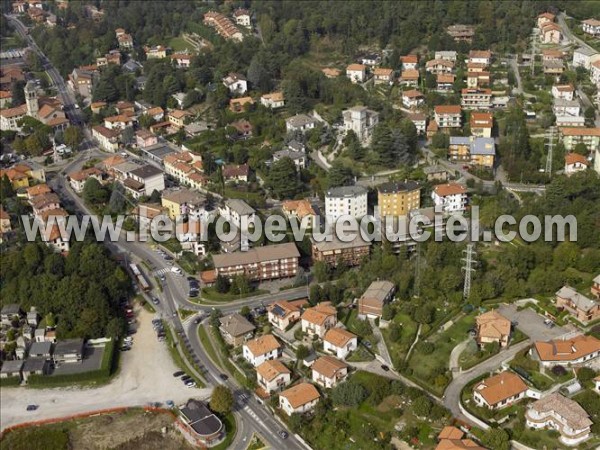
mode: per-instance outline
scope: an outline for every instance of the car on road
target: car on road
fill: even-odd
[[[39,405],[31,404],[29,406],[28,404],[26,410],[29,411],[36,411],[39,407]]]
[[[219,373],[219,377],[224,381],[227,381],[229,377],[227,377],[229,376],[223,373],[221,373],[220,375]]]
[[[197,282],[197,279],[193,277],[189,276],[187,278],[188,282]]]
[[[280,430],[279,432],[278,430],[278,435],[283,439],[287,439],[288,435],[289,436],[288,432],[284,430]]]
[[[155,305],[159,305],[160,303],[159,299],[157,297],[153,296],[152,299],[152,303]]]
[[[391,369],[386,365],[381,365],[381,369],[387,372],[388,371]]]
[[[176,377],[180,377],[186,374],[185,373],[184,371],[177,371],[173,373],[173,376]]]
[[[166,280],[166,278],[164,274],[161,274],[159,277],[159,279],[161,282],[165,282]]]
[[[199,324],[201,322],[202,318],[202,316],[198,316],[200,317],[196,317],[193,322],[195,323],[193,324]]]
[[[165,403],[165,405],[169,408],[174,408],[174,406],[175,406],[173,401],[171,400],[167,400]]]

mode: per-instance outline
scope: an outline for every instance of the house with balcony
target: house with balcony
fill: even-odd
[[[238,313],[234,313],[220,318],[220,325],[219,329],[226,343],[235,347],[236,347],[242,344],[246,341],[252,338],[256,327],[240,314]]]
[[[295,413],[302,414],[313,410],[320,398],[320,395],[315,386],[309,383],[303,382],[284,391],[279,394],[279,407],[289,416]]]
[[[561,138],[566,150],[569,151],[573,151],[576,145],[581,143],[586,146],[588,151],[593,152],[600,149],[600,128],[591,128],[569,127],[563,127],[559,129]]]
[[[476,338],[478,345],[482,346],[491,343],[498,343],[501,347],[505,347],[508,345],[511,332],[511,321],[494,310],[476,316]]]
[[[311,366],[312,374],[312,381],[325,388],[329,389],[334,387],[347,376],[349,366],[342,361],[331,356],[322,356],[315,361]]]
[[[463,186],[457,183],[448,183],[435,186],[431,194],[434,205],[441,208],[441,211],[445,214],[451,214],[459,212],[461,213],[465,211],[468,202],[467,189]]]
[[[337,322],[337,309],[329,302],[321,302],[315,306],[307,309],[302,313],[301,320],[302,332],[303,332],[309,335],[315,335],[322,339],[328,330],[336,326]]]
[[[271,304],[267,308],[269,322],[276,328],[284,332],[291,325],[299,320],[301,315],[300,308],[295,304],[288,301],[281,300]]]
[[[461,128],[462,124],[462,110],[460,105],[439,105],[434,107],[434,119],[439,129]]]
[[[363,83],[367,78],[367,69],[366,65],[362,64],[350,64],[346,69],[346,76],[350,79],[352,83]]]
[[[583,323],[586,323],[600,318],[600,303],[585,296],[568,286],[563,286],[560,290],[556,292],[555,302],[558,309],[561,310],[566,310],[579,321]]]
[[[255,367],[257,367],[264,363],[265,361],[277,359],[281,356],[282,350],[282,346],[273,335],[268,334],[246,341],[243,346],[243,357],[251,364]]]
[[[291,383],[291,372],[284,364],[277,360],[268,360],[259,365],[256,369],[257,375],[257,384],[268,394],[279,391],[280,391]]]
[[[486,110],[491,108],[492,104],[492,94],[491,89],[477,88],[466,88],[461,90],[461,105],[463,109],[470,110]]]
[[[339,359],[345,359],[348,354],[356,349],[358,345],[358,339],[356,335],[342,328],[335,327],[327,330],[323,338],[323,347],[324,351],[333,354]]]
[[[579,335],[569,339],[558,339],[547,341],[536,341],[530,353],[534,359],[538,360],[543,367],[551,367],[555,365],[586,365],[600,355],[600,341],[593,336]]]
[[[589,167],[590,163],[585,156],[575,153],[569,153],[565,155],[565,162],[564,173],[568,176],[572,175],[572,174],[584,171]]]

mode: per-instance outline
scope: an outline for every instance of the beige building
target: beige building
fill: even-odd
[[[516,374],[510,371],[506,371],[484,380],[476,384],[473,389],[474,400],[480,406],[490,409],[500,409],[511,405],[526,397],[528,387],[522,379]]]
[[[295,413],[304,413],[312,410],[321,397],[317,389],[310,383],[303,382],[280,393],[279,398],[279,407],[289,416]]]
[[[270,304],[267,308],[269,321],[273,326],[282,331],[286,330],[291,325],[300,319],[300,308],[294,304],[284,300]]]
[[[404,216],[408,214],[410,210],[417,209],[420,207],[420,187],[418,183],[413,181],[407,181],[403,182],[389,182],[378,186],[378,203],[379,213],[381,217],[391,216],[393,217]]]
[[[309,335],[315,335],[321,338],[325,335],[326,331],[334,327],[337,323],[337,312],[336,308],[332,306],[330,302],[322,302],[311,308],[307,308],[301,316],[301,320],[302,332],[306,333]]]
[[[315,361],[311,367],[312,373],[312,381],[325,388],[333,388],[348,375],[348,365],[342,361],[331,356],[322,356]]]
[[[481,345],[498,342],[502,348],[503,347],[507,346],[509,341],[511,329],[511,324],[510,320],[500,314],[496,311],[492,310],[476,317],[476,333],[477,343]]]
[[[358,302],[358,312],[359,316],[374,318],[382,316],[383,310],[383,306],[393,300],[393,296],[395,292],[395,287],[393,283],[389,281],[382,280],[372,282],[367,289],[359,299]]]
[[[259,365],[256,370],[257,372],[257,383],[268,394],[275,391],[279,391],[289,384],[291,379],[291,372],[284,364],[277,360],[268,360]]]
[[[219,329],[226,343],[235,347],[240,345],[252,337],[256,327],[244,317],[238,313],[234,313],[220,318],[220,325]]]

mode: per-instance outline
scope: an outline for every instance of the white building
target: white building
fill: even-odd
[[[161,192],[165,189],[164,174],[162,170],[152,165],[149,164],[133,170],[128,173],[128,177],[122,182],[127,192],[131,194],[136,199],[142,196],[150,196],[154,191]]]
[[[277,360],[270,360],[264,362],[256,368],[258,385],[268,393],[279,391],[290,383],[291,377],[291,372],[284,364]]]
[[[323,345],[324,351],[332,354],[341,359],[345,359],[350,352],[356,350],[358,343],[357,336],[350,332],[344,329],[335,327],[328,330],[323,337]]]
[[[366,66],[363,64],[350,64],[346,69],[346,74],[349,79],[354,83],[361,83],[365,81],[367,77]]]
[[[356,134],[359,140],[363,141],[369,139],[375,127],[379,122],[379,113],[369,109],[364,106],[355,106],[347,110],[343,111],[344,128],[347,132],[351,130]]]
[[[273,162],[276,162],[282,159],[287,157],[291,159],[294,163],[297,169],[300,170],[306,168],[308,164],[308,159],[306,153],[302,152],[294,151],[287,149],[282,150],[278,151],[273,154]]]
[[[436,51],[435,54],[434,58],[438,60],[445,60],[455,62],[457,59],[457,52],[455,51]]]
[[[581,111],[581,107],[579,101],[575,100],[566,100],[559,98],[555,98],[553,105],[553,112],[555,116],[579,116]]]
[[[568,153],[565,157],[565,166],[564,170],[566,175],[571,175],[581,171],[585,171],[588,167],[590,163],[585,156],[575,153]]]
[[[297,115],[290,117],[286,120],[286,132],[293,132],[297,131],[304,132],[311,129],[314,129],[316,125],[316,120],[312,117],[305,114],[297,114]]]
[[[320,395],[317,389],[312,384],[304,382],[290,388],[280,393],[279,398],[279,407],[289,416],[295,413],[304,413],[312,410],[319,401]]]
[[[311,335],[315,335],[322,338],[328,330],[336,326],[337,322],[337,310],[328,302],[322,302],[311,308],[307,308],[301,316],[301,326],[304,333]]]
[[[571,84],[564,85],[553,85],[551,92],[555,99],[560,99],[570,101],[574,100],[574,88]]]
[[[595,151],[594,162],[594,169],[600,176],[600,148],[597,148]]]
[[[413,89],[402,92],[402,102],[405,107],[411,109],[416,108],[424,103],[424,96],[420,91]]]
[[[600,20],[595,19],[591,18],[593,19],[589,19],[582,21],[582,30],[586,33],[596,37],[600,37]]]
[[[348,375],[348,365],[342,361],[331,356],[322,356],[315,361],[311,367],[312,373],[312,381],[325,388],[329,389],[334,387]]]
[[[600,53],[587,47],[580,47],[574,51],[573,58],[573,63],[572,61],[574,67],[584,67],[585,69],[590,70],[591,64],[599,60],[600,60]]]
[[[281,354],[282,348],[276,338],[272,335],[264,335],[248,341],[243,346],[243,357],[251,364],[255,367],[257,367],[264,363],[265,361],[272,360],[279,358]]]
[[[282,92],[275,92],[262,95],[260,99],[260,103],[267,108],[274,109],[282,107],[285,105],[284,96]]]
[[[119,144],[120,130],[113,130],[105,127],[101,125],[96,126],[92,127],[92,135],[96,140],[101,148],[105,151],[114,153],[118,150]]]
[[[228,88],[231,93],[240,95],[246,93],[248,88],[247,80],[242,74],[236,73],[230,73],[222,80],[224,85]]]
[[[486,66],[490,65],[492,56],[491,51],[487,50],[471,50],[469,53],[468,63],[483,64]]]
[[[325,195],[325,202],[326,220],[330,223],[334,223],[340,216],[350,216],[359,219],[367,214],[367,189],[361,186],[343,186],[329,189]]]
[[[229,199],[225,201],[223,206],[218,208],[220,215],[231,224],[235,225],[237,229],[241,228],[243,222],[251,225],[255,219],[255,215],[256,211],[244,201],[240,199]]]
[[[435,206],[441,207],[443,213],[463,212],[466,208],[468,198],[466,188],[460,184],[454,183],[446,183],[448,184],[436,185],[431,195]]]
[[[563,365],[585,365],[600,355],[600,341],[593,336],[579,335],[569,339],[557,339],[549,341],[538,341],[534,343],[534,347],[531,351],[532,355],[545,367],[551,367],[558,364]]]
[[[425,114],[419,113],[415,113],[413,114],[408,114],[408,117],[415,126],[418,134],[425,134],[426,130],[427,122],[427,118]]]
[[[233,14],[236,24],[242,26],[249,28],[251,27],[251,13],[247,9],[241,8],[239,8],[235,10]]]
[[[590,77],[593,83],[594,83],[599,86],[600,86],[600,60],[599,60],[592,63],[590,69]]]

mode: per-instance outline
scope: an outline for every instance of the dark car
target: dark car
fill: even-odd
[[[167,261],[173,261],[174,258],[169,255],[165,255],[164,258]]]
[[[189,276],[188,278],[187,276],[187,280],[190,282],[197,282],[197,279],[193,277]]]
[[[386,365],[381,365],[381,369],[387,372],[388,371],[391,369]]]
[[[283,439],[287,439],[288,435],[289,436],[288,432],[287,432],[284,430],[280,430],[278,433],[279,436]]]
[[[200,317],[196,317],[194,320],[194,324],[199,324],[201,322],[202,318],[201,315]]]
[[[192,298],[198,297],[199,293],[197,290],[191,290],[188,294],[189,297]]]
[[[223,373],[221,373],[220,375],[219,373],[219,377],[224,381],[227,381],[229,377],[227,377],[229,376]]]
[[[27,405],[27,411],[33,411],[37,410],[39,406],[38,405],[30,404],[31,405]]]
[[[186,373],[183,371],[177,371],[173,373],[173,376],[176,377],[180,377],[184,375]]]

